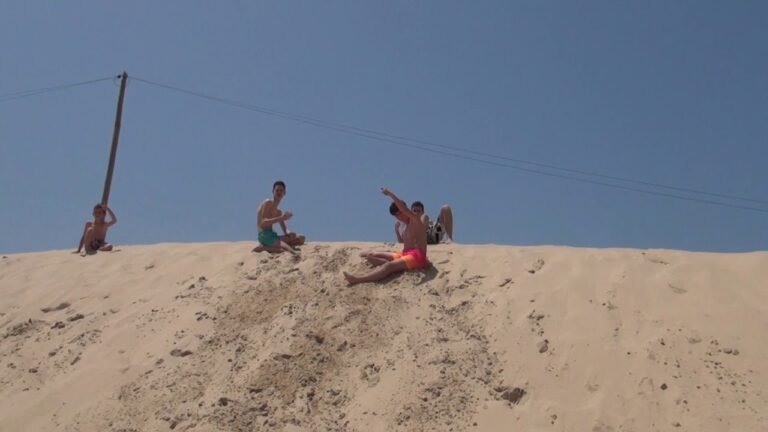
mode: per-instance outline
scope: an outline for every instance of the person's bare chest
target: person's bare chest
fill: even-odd
[[[264,212],[264,217],[268,219],[273,218],[279,216],[279,211],[277,205],[273,203],[272,203],[265,205]]]
[[[102,237],[106,234],[107,228],[106,224],[94,224],[93,226],[93,230],[96,235]]]
[[[408,243],[412,244],[418,242],[419,236],[425,234],[421,231],[424,231],[423,226],[418,224],[412,223],[407,225],[405,230],[403,236],[404,243],[408,244]]]

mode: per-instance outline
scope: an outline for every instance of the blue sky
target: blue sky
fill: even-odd
[[[120,73],[254,105],[449,146],[596,173],[756,199],[763,203],[733,201],[691,194],[685,196],[768,209],[768,25],[768,3],[759,1],[529,2],[494,1],[284,2],[219,1],[49,2],[5,1],[0,14],[0,94],[101,78]],[[256,238],[255,215],[258,203],[270,194],[273,180],[285,179],[289,191],[282,207],[296,214],[289,227],[319,241],[384,241],[393,239],[393,221],[378,187],[387,186],[409,202],[419,198],[433,215],[443,203],[454,207],[457,241],[464,243],[543,244],[600,247],[669,248],[708,251],[765,250],[768,239],[768,213],[716,206],[582,183],[431,153],[252,112],[129,80],[120,142],[110,203],[120,220],[108,236],[116,244],[252,240]],[[0,103],[0,253],[74,248],[91,208],[101,197],[118,93],[116,81],[105,82]]]

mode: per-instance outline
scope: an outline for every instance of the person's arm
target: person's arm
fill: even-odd
[[[429,218],[427,214],[425,213],[423,213],[420,219],[422,219],[421,220],[425,227],[429,227],[431,223]]]
[[[92,224],[91,222],[86,222],[82,236],[81,236],[79,244],[77,249],[75,253],[80,253],[84,245],[84,243],[85,235],[88,229]]]
[[[399,198],[392,192],[386,188],[382,187],[381,190],[382,193],[392,199],[396,205],[399,211],[411,220],[420,220],[418,216],[409,209],[404,201]]]
[[[109,215],[111,220],[105,224],[107,227],[111,227],[117,223],[117,219],[114,213],[111,208],[106,205],[102,206],[105,208]]]
[[[281,223],[281,227],[287,219],[288,220],[292,217],[292,213],[286,211],[281,215],[271,218],[263,218],[263,215],[268,204],[267,201],[260,206],[259,211],[258,218],[261,222],[257,225],[259,229],[267,229],[276,223]]]
[[[400,231],[401,222],[399,221],[398,220],[395,224],[395,231],[398,244],[399,243],[403,243],[403,240]]]
[[[281,220],[279,223],[283,232],[285,236],[289,235],[289,232],[285,223],[285,220]],[[281,214],[282,216],[282,213]]]

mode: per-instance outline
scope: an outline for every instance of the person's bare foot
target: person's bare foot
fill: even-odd
[[[109,244],[108,244],[99,249],[99,251],[102,251],[109,252],[113,251],[113,245]]]
[[[347,281],[349,286],[351,286],[356,284],[360,281],[357,280],[359,279],[354,276],[346,272],[343,272],[344,277]]]
[[[453,242],[453,240],[449,237],[447,237],[440,241],[441,244],[452,244]]]
[[[265,247],[261,245],[259,245],[251,250],[253,251],[251,252],[257,253],[261,252],[266,251]]]

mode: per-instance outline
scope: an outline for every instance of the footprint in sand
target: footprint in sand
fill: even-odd
[[[493,389],[498,393],[497,398],[508,401],[512,405],[517,405],[520,401],[527,393],[525,389],[517,387],[512,388],[507,386],[498,386]]]
[[[545,263],[546,262],[542,259],[537,259],[537,260],[528,271],[530,274],[534,274],[542,269]]]
[[[642,256],[646,256],[647,261],[654,264],[666,265],[670,264],[668,262],[654,256],[647,256],[645,252],[642,252]]]
[[[685,289],[672,284],[668,284],[669,287],[674,293],[678,294],[682,294],[687,293],[687,290]]]
[[[171,356],[178,357],[185,357],[190,355],[194,353],[193,352],[189,350],[187,350],[173,349],[170,353]]]
[[[67,302],[63,302],[58,305],[59,306],[41,308],[40,310],[45,313],[53,312],[65,309],[69,307],[71,305]]]
[[[361,371],[360,376],[361,379],[368,382],[369,387],[372,387],[378,384],[380,378],[379,376],[380,366],[373,363],[369,363],[364,366]]]

